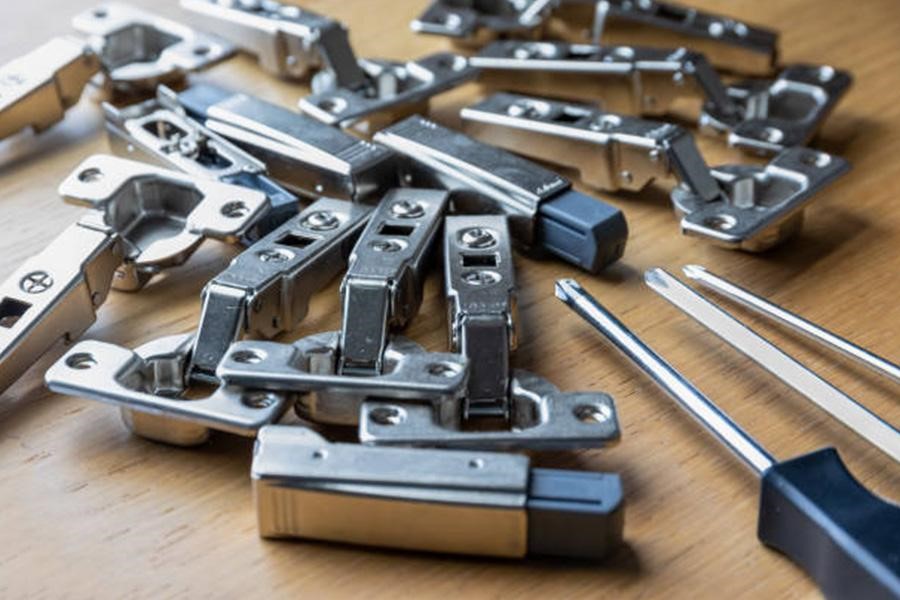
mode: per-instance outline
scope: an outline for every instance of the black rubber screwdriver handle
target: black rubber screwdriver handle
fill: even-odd
[[[776,464],[763,474],[758,533],[760,541],[786,554],[815,580],[826,597],[834,599],[900,599],[900,507],[873,495],[852,476],[834,449],[828,448]]]

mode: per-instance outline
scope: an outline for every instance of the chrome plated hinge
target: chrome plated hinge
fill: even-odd
[[[100,69],[99,59],[83,41],[67,37],[60,37],[51,40],[25,55],[15,59],[0,67],[0,140],[29,127],[38,134],[63,119],[66,111],[78,102],[86,85]]]
[[[506,219],[502,216],[452,216],[446,218],[444,238],[445,286],[448,298],[451,348],[468,359],[469,375],[461,416],[449,413],[446,406],[410,405],[373,398],[363,403],[359,417],[361,441],[366,444],[430,446],[501,449],[553,449],[599,447],[615,444],[620,437],[613,399],[606,394],[587,392],[563,393],[546,380],[532,373],[511,368],[511,356],[516,346],[515,286],[512,253]]]
[[[68,228],[37,255],[29,259],[0,285],[0,394],[14,382],[60,339],[68,343],[80,337],[96,319],[96,310],[105,302],[116,270],[122,262],[124,249],[117,233],[104,225],[92,213]]]
[[[309,336],[291,345],[268,342],[240,342],[233,344],[217,370],[219,378],[232,384],[313,393],[302,399],[297,408],[305,418],[324,423],[357,424],[361,402],[368,396],[453,404],[462,395],[466,377],[466,360],[456,354],[428,353],[409,340],[391,336],[392,332],[405,327],[419,308],[430,249],[440,227],[448,195],[439,191],[406,188],[390,192],[376,210],[351,255],[348,270],[341,287],[343,313],[341,331]]]
[[[397,185],[395,154],[385,147],[353,136],[310,117],[244,94],[234,93],[212,85],[194,85],[178,95],[178,101],[188,114],[204,123],[207,128],[232,142],[265,163],[271,176],[296,193],[313,198],[324,196],[360,202],[373,202],[381,199],[386,192]]]
[[[715,107],[716,112],[723,115],[737,114],[738,106],[728,94],[719,76],[704,55],[682,48],[670,49],[624,46],[598,46],[553,42],[498,41],[491,44],[469,59],[471,64],[481,70],[480,82],[493,89],[596,103],[606,110],[650,116],[667,114],[678,98],[695,98]]]
[[[839,157],[810,149],[797,147],[784,150],[764,166],[750,165],[725,165],[711,168],[711,173],[723,192],[719,199],[709,202],[698,196],[696,191],[683,184],[674,188],[671,197],[677,213],[681,216],[681,231],[687,235],[703,237],[723,246],[756,252],[768,249],[798,232],[803,222],[803,209],[824,188],[848,172],[851,167],[847,161]]]
[[[474,137],[543,161],[576,169],[582,181],[598,190],[613,191],[621,190],[640,191],[654,180],[671,179],[683,182],[706,200],[714,200],[722,193],[694,142],[693,136],[683,128],[673,124],[610,113],[589,106],[505,93],[497,93],[461,112],[465,131]]]
[[[711,13],[674,3],[651,0],[561,0],[553,16],[571,33],[563,34],[567,39],[583,38],[585,31],[589,32],[592,43],[610,45],[622,43],[658,47],[670,47],[687,46],[708,56],[717,68],[754,75],[766,75],[770,73],[778,58],[778,33],[773,30],[744,22],[727,16]]]
[[[293,537],[412,550],[521,558],[527,555],[546,555],[599,560],[621,543],[624,518],[621,480],[616,474],[532,468],[528,457],[514,454],[427,449],[375,448],[351,444],[330,443],[311,430],[302,427],[268,426],[259,432],[252,465],[252,478],[260,535],[267,538]]]
[[[305,113],[327,124],[354,127],[366,132],[371,132],[417,112],[427,112],[429,100],[434,96],[459,86],[474,79],[478,73],[463,56],[444,52],[430,55],[406,63],[384,60],[359,59],[358,63],[365,76],[363,81],[349,85],[343,81],[347,78],[338,70],[321,71],[312,79],[313,94],[300,100],[299,107]]]
[[[810,142],[852,83],[852,77],[848,72],[827,66],[795,65],[786,67],[772,80],[749,80],[735,83],[727,86],[727,93],[739,107],[738,115],[719,113],[716,106],[709,104],[705,105],[700,117],[700,125],[707,132],[727,135],[728,144],[760,154],[773,154],[785,148],[805,145]]]
[[[558,0],[526,0],[515,2],[504,0],[494,0],[475,2],[468,0],[433,0],[418,18],[411,22],[411,29],[418,33],[445,36],[464,47],[477,47],[499,37],[534,37],[542,32],[544,23]]]
[[[625,46],[592,46],[563,43],[506,41],[492,43],[469,61],[482,71],[480,81],[490,88],[539,96],[593,103],[610,112],[655,116],[670,113],[677,99],[690,98],[699,101],[699,122],[704,131],[728,135],[729,144],[759,153],[772,153],[808,142],[849,87],[851,79],[848,73],[825,66],[796,65],[787,67],[773,79],[748,81],[726,86],[704,55],[681,48],[665,49]]]
[[[374,139],[408,158],[406,178],[411,184],[426,187],[442,187],[451,191],[454,211],[471,214],[503,214],[509,217],[512,234],[518,243],[527,248],[542,249],[591,272],[597,272],[620,258],[623,254],[628,232],[624,216],[617,208],[573,190],[571,182],[555,173],[506,151],[478,141],[419,116],[414,116],[377,133]]]
[[[679,126],[608,113],[588,106],[508,94],[497,94],[462,112],[467,129],[476,136],[544,161],[575,167],[586,183],[603,190],[624,189],[638,191],[654,179],[675,179],[673,202],[682,219],[683,232],[733,247],[753,251],[763,250],[789,237],[803,223],[799,211],[826,185],[844,173],[850,167],[842,159],[802,148],[785,150],[766,166],[740,165],[709,167],[697,149],[690,134]]]
[[[350,69],[357,68],[346,28],[336,20],[299,7],[270,0],[180,0],[181,7],[201,17],[204,23],[213,23],[216,32],[243,50],[257,57],[262,68],[277,76],[290,79],[304,79],[313,71],[336,63]],[[362,79],[361,71],[356,78]]]
[[[95,155],[82,162],[60,186],[59,192],[67,202],[92,208],[99,212],[102,223],[123,236],[125,240],[125,262],[116,275],[113,287],[120,290],[139,290],[157,273],[163,269],[183,264],[193,253],[204,239],[211,238],[231,243],[236,242],[267,213],[269,204],[265,194],[245,187],[208,180],[113,156]]]
[[[191,392],[184,377],[185,370],[192,346],[192,336],[188,334],[164,337],[150,342],[133,351],[113,344],[91,340],[78,343],[47,371],[45,380],[48,387],[58,393],[83,397],[119,406],[126,426],[135,433],[152,440],[182,446],[196,445],[207,441],[212,429],[252,437],[260,427],[278,420],[293,400],[292,394],[232,387],[222,384],[206,395],[184,397]]]
[[[98,56],[110,84],[115,91],[127,93],[150,93],[161,83],[175,83],[183,79],[187,73],[207,68],[231,56],[236,50],[231,44],[222,39],[125,4],[105,3],[78,15],[72,21],[73,28],[88,37],[88,42]]]
[[[370,218],[370,207],[323,197],[235,258],[227,269],[215,277],[206,287],[203,294],[200,322],[194,343],[188,375],[190,379],[217,381],[214,371],[230,346],[246,332],[265,338],[271,338],[295,328],[306,315],[310,297],[323,287],[345,267],[353,244]]]
[[[173,91],[162,85],[157,90],[157,98],[120,109],[108,103],[103,104],[111,149],[118,155],[138,158],[145,161],[186,172],[191,175],[251,188],[265,193],[269,200],[269,214],[255,222],[255,226],[244,235],[244,242],[250,245],[298,213],[299,203],[296,197],[267,176],[266,165],[186,115]]]
[[[235,186],[196,180],[185,175],[114,157],[98,155],[85,159],[60,186],[60,194],[70,201],[94,208],[51,243],[44,251],[27,261],[0,286],[0,393],[16,380],[60,338],[72,343],[95,321],[95,312],[106,299],[110,287],[137,289],[162,268],[184,264],[205,236],[226,239],[237,236],[266,205],[265,197],[260,193]]]

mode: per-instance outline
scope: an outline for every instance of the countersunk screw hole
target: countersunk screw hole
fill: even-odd
[[[434,363],[427,366],[427,371],[430,375],[451,378],[458,374],[461,370],[459,366],[451,363],[444,362],[442,363]]]
[[[402,408],[394,406],[378,407],[370,411],[369,418],[378,425],[387,426],[393,426],[398,425],[404,422],[406,418],[406,413]]]
[[[86,183],[92,183],[101,180],[104,176],[102,171],[97,168],[88,168],[81,172],[78,176],[79,181]]]
[[[313,459],[318,460],[322,460],[326,458],[327,456],[327,451],[324,449],[318,449],[314,451],[313,450],[312,457]]]
[[[263,352],[255,350],[238,350],[231,355],[231,361],[241,364],[259,364],[265,359],[265,355]]]
[[[468,467],[472,469],[482,469],[485,463],[483,459],[478,458],[472,459],[468,462]]]
[[[89,353],[77,353],[70,356],[66,359],[66,365],[72,369],[81,370],[86,370],[91,368],[97,364],[97,362],[93,355]]]
[[[252,392],[243,396],[242,400],[243,404],[250,408],[257,409],[264,409],[272,406],[277,402],[277,398],[273,394],[266,392]]]
[[[707,217],[702,223],[709,228],[721,231],[728,231],[734,228],[737,224],[737,219],[730,215],[722,214]]]
[[[228,218],[239,218],[247,216],[250,211],[249,207],[242,201],[231,201],[222,206],[221,211],[220,209],[221,214]]]
[[[576,418],[583,423],[590,424],[599,424],[608,421],[612,416],[612,412],[609,406],[601,404],[582,404],[575,407],[573,411]]]

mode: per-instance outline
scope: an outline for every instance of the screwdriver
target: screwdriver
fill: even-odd
[[[762,315],[781,323],[813,340],[840,352],[849,358],[900,384],[900,366],[863,348],[858,345],[831,332],[717,275],[698,265],[688,265],[683,268],[684,274],[701,285],[718,293]]]
[[[780,463],[705,395],[632,332],[574,280],[563,279],[556,282],[555,295],[595,328],[736,455],[762,480],[757,535],[761,542],[785,554],[809,574],[827,598],[900,598],[900,507],[879,498],[862,486],[849,472],[834,448],[824,448]],[[658,274],[659,270],[648,272],[648,278]]]

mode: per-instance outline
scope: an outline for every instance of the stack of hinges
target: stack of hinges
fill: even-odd
[[[514,248],[533,258],[556,260],[595,275],[624,257],[629,230],[612,194],[666,184],[683,233],[732,248],[762,252],[799,230],[806,205],[850,168],[844,159],[806,147],[851,83],[850,74],[828,66],[789,65],[776,72],[777,34],[718,15],[651,0],[432,0],[411,27],[418,33],[451,37],[460,52],[440,52],[411,60],[356,57],[347,27],[335,19],[274,0],[180,0],[216,37],[122,4],[105,4],[75,17],[73,27],[82,37],[57,38],[0,69],[0,139],[29,127],[38,133],[61,120],[92,79],[100,86],[112,154],[87,157],[59,187],[64,200],[87,207],[82,218],[0,285],[0,391],[5,390],[60,338],[71,344],[87,330],[110,291],[137,292],[163,271],[184,264],[206,237],[244,247],[239,255],[203,288],[196,331],[153,340],[134,350],[98,340],[77,341],[45,374],[50,390],[116,405],[127,427],[141,437],[182,447],[203,444],[214,431],[257,438],[251,474],[262,536],[292,536],[419,550],[519,557],[531,554],[597,559],[614,550],[622,539],[625,501],[617,474],[534,468],[523,451],[601,449],[617,443],[620,434],[614,399],[599,391],[562,391],[543,376],[515,367],[519,321]],[[311,89],[294,110],[208,83],[187,84],[187,74],[216,64],[240,50],[255,57],[264,71]],[[449,331],[447,348],[432,351],[401,334],[420,311],[427,275],[440,262]],[[700,131],[724,137],[730,145],[767,157],[767,162],[709,166],[686,126],[652,119],[681,114],[684,99]],[[339,330],[310,333],[288,344],[277,340],[300,328],[312,297],[342,273]],[[464,132],[428,118],[430,98],[476,80],[490,93],[461,112]],[[585,194],[547,165],[568,169],[601,197]],[[349,426],[359,444],[328,442],[325,435]],[[734,81],[727,72],[756,78]]]

